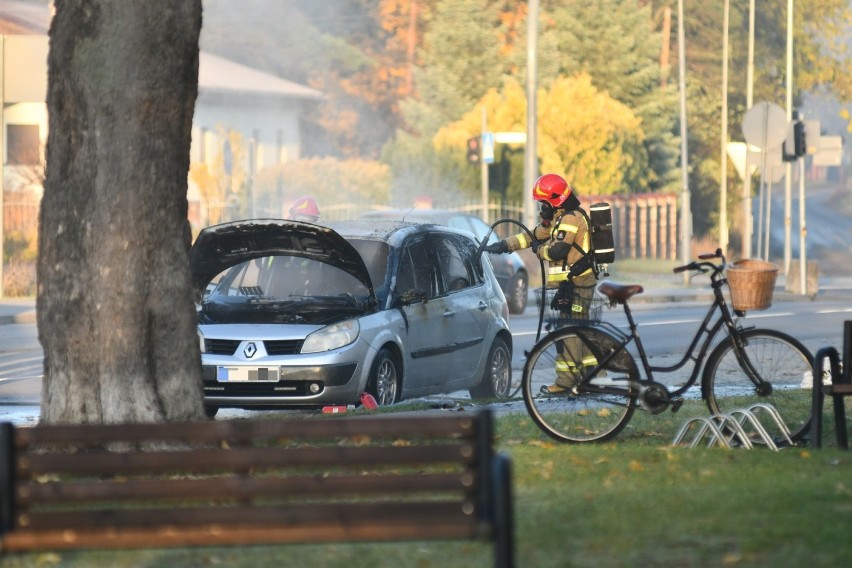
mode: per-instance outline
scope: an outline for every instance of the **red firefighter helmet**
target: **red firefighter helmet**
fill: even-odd
[[[545,174],[538,178],[533,186],[532,195],[534,200],[539,201],[545,201],[555,208],[559,208],[572,193],[572,190],[564,178],[556,174]]]
[[[295,201],[289,210],[290,219],[300,221],[315,222],[319,220],[320,214],[318,206],[316,202],[312,197],[304,196]]]

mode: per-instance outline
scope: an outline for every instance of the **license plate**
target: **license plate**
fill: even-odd
[[[268,368],[264,367],[253,367],[239,366],[229,367],[221,366],[217,368],[217,382],[277,382],[279,379],[279,367]]]

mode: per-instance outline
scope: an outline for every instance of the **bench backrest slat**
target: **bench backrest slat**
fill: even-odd
[[[370,474],[344,475],[323,475],[288,477],[254,477],[238,476],[223,478],[152,479],[110,480],[21,483],[18,490],[18,502],[24,506],[57,503],[88,503],[100,501],[120,502],[124,501],[173,500],[184,502],[196,500],[238,501],[253,498],[277,498],[322,496],[326,498],[354,496],[365,497],[421,491],[428,493],[472,491],[473,477],[466,473],[420,473],[415,474],[383,475]]]
[[[77,444],[83,442],[94,445],[120,440],[139,443],[148,442],[176,442],[197,444],[252,440],[256,442],[286,439],[305,441],[351,436],[368,442],[373,438],[391,439],[410,436],[433,437],[470,436],[474,426],[474,420],[470,415],[456,417],[423,415],[410,416],[404,421],[395,420],[391,415],[346,419],[239,421],[223,421],[188,423],[80,425],[48,425],[35,428],[20,428],[15,430],[15,443],[18,448],[34,444],[47,444],[54,443]]]
[[[118,475],[155,474],[165,471],[195,473],[222,471],[256,471],[265,469],[306,467],[333,468],[344,462],[348,467],[385,465],[392,466],[427,464],[467,464],[474,458],[474,452],[471,444],[445,444],[441,445],[381,446],[346,447],[339,446],[313,448],[309,447],[292,448],[260,447],[219,449],[213,448],[188,448],[184,451],[152,452],[115,452],[99,451],[72,453],[31,454],[17,457],[18,475],[24,477],[48,474],[96,475],[106,472]]]
[[[317,523],[323,524],[372,523],[394,523],[415,515],[424,526],[424,534],[428,534],[430,523],[455,518],[457,524],[462,522],[474,526],[476,522],[474,505],[455,501],[393,502],[366,502],[324,503],[321,507],[315,503],[285,504],[277,506],[265,505],[218,507],[190,507],[172,508],[152,507],[126,509],[118,508],[95,510],[78,509],[43,512],[34,511],[21,515],[22,528],[29,530],[61,529],[72,530],[90,530],[109,527],[144,528],[221,525],[226,528],[231,525],[240,526],[296,526]]]

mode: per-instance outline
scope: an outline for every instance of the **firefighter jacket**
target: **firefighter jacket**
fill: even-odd
[[[588,223],[582,213],[576,210],[568,211],[558,208],[554,213],[554,218],[547,227],[540,222],[533,231],[538,246],[533,248],[536,254],[541,260],[545,261],[548,268],[547,283],[548,288],[558,287],[559,283],[568,278],[568,271],[572,264],[584,257],[590,249],[590,235]],[[523,232],[504,239],[510,251],[515,251],[533,246],[528,233]],[[590,268],[574,278],[575,282],[581,285],[595,282],[594,270]],[[551,246],[561,242],[569,246],[567,257],[561,257],[556,254],[551,255]]]

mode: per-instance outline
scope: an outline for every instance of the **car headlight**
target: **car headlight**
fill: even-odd
[[[309,335],[305,340],[300,353],[314,353],[332,350],[351,344],[357,339],[360,331],[360,326],[357,320],[349,320],[325,327]]]
[[[205,339],[203,335],[199,332],[198,335],[200,350],[201,354],[206,353]]]

